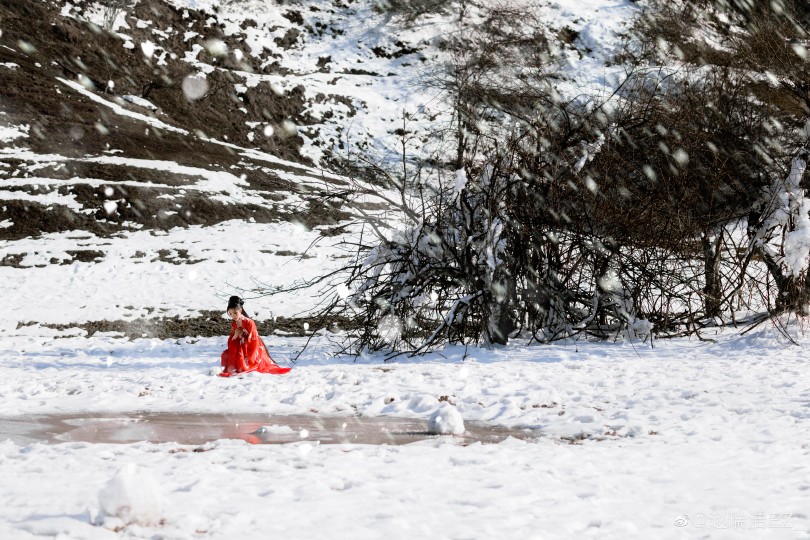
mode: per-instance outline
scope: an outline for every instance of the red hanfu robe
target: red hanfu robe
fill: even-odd
[[[292,368],[279,366],[272,360],[259,337],[255,323],[250,319],[242,317],[241,322],[243,335],[238,339],[233,338],[237,327],[236,321],[232,323],[232,330],[228,339],[228,348],[221,354],[221,363],[223,370],[220,376],[227,377],[232,374],[256,371],[262,373],[283,374],[289,372]]]

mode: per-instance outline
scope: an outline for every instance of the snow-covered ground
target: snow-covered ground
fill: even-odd
[[[11,243],[15,253],[25,254],[18,268],[2,267],[0,273],[8,287],[4,294],[6,305],[12,307],[0,319],[2,333],[13,333],[18,322],[58,324],[104,320],[132,320],[157,310],[157,315],[184,316],[202,309],[220,309],[235,286],[248,289],[260,283],[266,286],[289,284],[296,280],[315,276],[335,262],[340,253],[321,249],[306,251],[318,234],[292,223],[254,224],[233,220],[208,227],[196,226],[174,229],[166,232],[140,231],[112,238],[99,238],[90,233],[54,233],[35,239],[25,239]],[[272,299],[257,299],[246,304],[264,320],[273,316],[292,316],[317,301],[302,294],[295,296],[288,295]],[[68,251],[77,249],[97,251],[105,255],[97,262],[74,262],[66,265],[48,264],[51,258],[71,260]],[[257,249],[244,249],[249,243]],[[159,258],[160,250],[169,254]]]
[[[656,343],[655,349],[640,343],[579,343],[491,349],[454,349],[422,359],[328,358],[328,341],[316,342],[287,375],[222,379],[210,375],[225,339],[127,340],[107,336],[54,338],[31,326],[3,340],[3,377],[0,382],[4,416],[74,412],[263,412],[271,425],[284,414],[399,416],[428,419],[446,395],[464,419],[539,430],[543,437],[529,443],[510,438],[499,444],[460,446],[450,435],[401,446],[323,445],[308,439],[285,445],[252,446],[240,441],[215,441],[198,451],[174,444],[0,444],[0,536],[12,538],[62,534],[67,538],[143,537],[184,538],[225,538],[247,534],[301,538],[418,538],[696,538],[800,538],[810,536],[807,504],[810,487],[810,380],[802,348],[787,344],[768,328],[746,336],[720,335],[716,344],[687,340]],[[153,477],[157,486],[144,497],[164,501],[141,511],[144,522],[127,525],[117,516],[103,515],[98,493],[129,463],[140,467],[137,477]],[[268,347],[282,364],[301,343],[301,338],[267,337]],[[135,497],[127,483],[118,478],[117,497]]]
[[[646,538],[804,538],[806,505],[806,451],[790,443],[776,442],[768,453],[751,447],[730,452],[727,442],[708,442],[699,446],[671,445],[657,439],[644,445],[590,443],[582,446],[562,445],[549,441],[527,444],[512,439],[498,445],[460,447],[444,440],[415,443],[405,446],[320,446],[307,442],[278,446],[254,446],[226,441],[214,442],[208,451],[193,453],[169,444],[31,446],[23,449],[1,442],[3,483],[14,487],[0,491],[2,503],[0,533],[5,538],[196,538],[281,537],[295,539],[374,538],[521,538],[544,539],[592,538],[609,539]],[[155,512],[163,520],[158,524],[131,525],[116,533],[111,530],[122,525],[119,519],[107,519],[101,527],[90,523],[99,520],[99,493],[123,465],[137,462],[140,479],[154,478],[159,487],[149,496],[164,498]]]

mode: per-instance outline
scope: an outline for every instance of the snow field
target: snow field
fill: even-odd
[[[803,347],[790,346],[768,327],[741,337],[732,332],[710,336],[716,343],[687,340],[658,341],[654,349],[640,342],[594,343],[582,342],[526,347],[519,343],[489,350],[453,348],[423,358],[329,357],[332,347],[326,334],[316,341],[286,376],[247,375],[240,379],[211,377],[225,338],[143,339],[128,341],[107,333],[80,338],[75,331],[26,326],[3,338],[0,358],[5,372],[0,387],[6,416],[58,413],[173,412],[266,413],[268,426],[282,426],[273,416],[295,414],[418,417],[427,422],[446,400],[463,419],[538,430],[544,435],[530,443],[510,438],[499,444],[461,446],[450,436],[400,446],[322,445],[311,439],[284,445],[252,446],[239,441],[220,440],[204,445],[201,452],[173,444],[0,444],[0,537],[29,539],[44,535],[72,538],[224,538],[257,533],[295,538],[553,538],[808,538],[807,494],[810,489],[810,381]],[[273,335],[264,337],[272,355],[284,365],[305,340]],[[145,491],[148,499],[161,498],[158,520],[152,506],[139,505],[144,492],[131,493],[133,466],[158,485]],[[794,326],[795,339],[807,346],[808,335]],[[128,511],[119,501],[135,501]]]
[[[518,345],[490,350],[470,349],[465,360],[461,348],[423,359],[402,359],[383,364],[380,358],[329,358],[330,343],[325,335],[305,352],[289,375],[271,377],[253,373],[232,381],[210,376],[210,368],[218,365],[225,338],[172,340],[145,339],[129,341],[97,333],[93,338],[49,336],[35,326],[18,330],[31,335],[5,338],[0,353],[6,375],[0,382],[0,391],[8,406],[6,415],[48,414],[58,412],[121,412],[125,411],[305,413],[376,416],[382,415],[429,418],[443,400],[456,407],[463,419],[541,430],[552,438],[588,437],[612,439],[665,439],[673,444],[706,441],[767,445],[787,438],[799,444],[810,444],[810,384],[801,348],[779,346],[766,330],[748,339],[726,336],[713,346],[694,341],[661,342],[654,350],[639,344],[586,343],[523,348]],[[305,340],[274,335],[264,337],[270,352],[279,363],[286,366]]]
[[[4,298],[10,309],[0,316],[0,332],[13,333],[18,322],[28,321],[55,324],[99,320],[130,320],[140,316],[173,315],[187,316],[203,309],[224,309],[227,297],[236,288],[252,289],[256,284],[281,285],[319,275],[321,269],[335,263],[336,252],[326,247],[311,251],[307,260],[298,258],[318,235],[297,223],[258,224],[233,220],[208,227],[194,226],[173,229],[167,232],[143,230],[109,238],[101,238],[84,231],[47,234],[39,238],[0,243],[10,252],[26,254],[21,263],[25,268],[0,267],[0,275],[5,283]],[[246,307],[252,315],[256,312],[263,318],[294,315],[318,299],[298,294],[248,301]],[[96,262],[85,263],[76,261],[69,265],[49,265],[50,258],[69,258],[67,250],[88,249],[104,252],[104,257]],[[160,249],[175,254],[184,249],[188,260],[178,259],[178,264],[158,259]],[[244,250],[245,245],[257,246],[255,250]]]
[[[509,438],[501,444],[459,446],[445,438],[401,446],[319,445],[307,442],[273,446],[251,446],[241,442],[219,441],[196,450],[171,444],[94,445],[78,444],[16,446],[0,442],[0,472],[5,482],[0,494],[0,531],[21,539],[58,535],[70,538],[191,538],[231,538],[247,534],[298,539],[367,538],[528,538],[532,539],[599,538],[806,538],[806,498],[808,466],[807,451],[790,442],[775,443],[766,450],[711,442],[702,445],[670,444],[663,439],[572,445],[546,440],[530,444]],[[131,468],[134,462],[159,483],[154,495],[163,498],[160,523],[146,525],[100,516],[99,494],[110,490],[110,479]],[[724,516],[733,513],[745,516],[745,530],[725,528],[720,521],[705,521],[701,516]],[[758,514],[765,514],[765,527],[755,528]],[[674,523],[685,516],[691,521],[680,527]]]

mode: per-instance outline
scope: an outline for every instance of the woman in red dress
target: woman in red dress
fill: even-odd
[[[278,366],[272,359],[258,334],[255,322],[251,320],[245,312],[243,307],[244,301],[236,295],[229,298],[227,312],[232,320],[232,330],[228,340],[228,348],[221,354],[221,363],[223,370],[218,376],[227,377],[240,373],[252,372],[254,371],[263,373],[282,374],[289,372],[291,368]]]

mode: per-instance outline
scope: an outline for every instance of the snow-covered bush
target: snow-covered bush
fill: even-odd
[[[805,313],[810,296],[810,283],[807,273],[809,245],[808,232],[810,206],[805,183],[810,102],[806,84],[810,74],[807,34],[810,17],[805,0],[777,0],[770,2],[711,2],[699,6],[690,0],[652,0],[636,27],[648,61],[657,65],[668,62],[693,69],[700,77],[742,81],[720,97],[727,103],[737,103],[736,110],[726,108],[720,100],[706,99],[704,103],[719,113],[716,124],[725,136],[707,141],[720,169],[728,162],[741,161],[733,176],[726,176],[721,190],[707,191],[714,201],[736,201],[747,207],[747,214],[737,219],[747,225],[747,238],[721,254],[722,237],[707,231],[705,236],[719,239],[711,251],[713,256],[737,259],[738,265],[734,277],[722,279],[718,270],[710,295],[716,307],[745,292],[750,308],[762,312],[756,319],[765,320],[770,315],[785,312]],[[731,286],[716,285],[722,281],[733,282]],[[738,141],[730,147],[725,145],[731,140]]]
[[[690,1],[652,2],[656,10],[639,18],[641,42],[629,45],[622,60],[635,68],[607,94],[561,94],[564,54],[549,45],[547,30],[515,6],[472,6],[443,44],[451,61],[431,80],[453,112],[453,123],[442,130],[448,148],[428,159],[405,155],[407,131],[403,128],[402,164],[372,167],[375,189],[359,187],[352,195],[381,200],[397,217],[389,221],[370,217],[345,272],[327,277],[333,290],[320,314],[325,318],[342,315],[357,321],[346,348],[353,353],[386,349],[394,354],[423,352],[448,343],[504,344],[514,338],[543,342],[574,337],[646,339],[654,333],[672,336],[696,333],[704,327],[786,310],[800,311],[809,297],[810,205],[803,182],[806,160],[796,136],[796,118],[785,118],[783,104],[766,101],[758,90],[778,90],[810,111],[806,88],[810,62],[779,36],[796,34],[797,0],[786,0],[779,10],[757,2],[743,15],[721,2],[708,9],[718,24],[718,35],[702,44],[676,16],[701,18]],[[722,32],[724,19],[735,25],[735,32]],[[795,158],[786,182],[781,168]],[[768,61],[782,76],[774,79]],[[776,58],[763,50],[789,55]],[[752,43],[770,44],[760,51]]]

